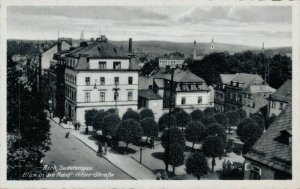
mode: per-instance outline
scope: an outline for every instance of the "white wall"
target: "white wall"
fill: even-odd
[[[121,69],[129,69],[129,59],[90,59],[89,61],[90,69],[99,69],[99,61],[104,62],[106,62],[106,69],[113,69],[113,62],[121,62]]]
[[[185,97],[186,101],[185,105],[198,105],[198,97],[202,97],[202,103],[200,104],[210,104],[210,93],[208,92],[177,92],[176,95],[176,105],[182,105],[181,102],[182,97]]]

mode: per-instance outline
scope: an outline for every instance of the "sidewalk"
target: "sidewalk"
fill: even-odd
[[[117,154],[109,152],[111,150],[108,150],[107,154],[102,157],[98,157],[100,158],[104,158],[106,159],[118,167],[129,175],[138,180],[155,180],[156,178],[152,171],[151,171],[130,157],[131,156],[125,155]],[[82,126],[80,130],[73,130],[73,127],[70,133],[75,137],[92,149],[96,153],[98,149],[97,141],[91,139],[91,135],[86,135],[81,133],[84,129]],[[63,123],[59,125],[65,128],[70,126],[66,124]],[[57,118],[53,118],[51,119],[57,123],[59,123],[59,119]]]

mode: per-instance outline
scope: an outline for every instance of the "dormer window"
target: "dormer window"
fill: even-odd
[[[100,61],[99,64],[99,69],[106,69],[106,62],[104,61]]]
[[[113,69],[121,69],[121,62],[113,62]]]
[[[273,140],[275,140],[281,143],[288,145],[290,145],[292,141],[292,133],[291,129],[287,129],[289,130],[284,130],[280,131],[280,136],[277,137]]]

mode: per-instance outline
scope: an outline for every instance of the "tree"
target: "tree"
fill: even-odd
[[[190,116],[191,114],[191,119],[195,121],[201,121],[201,120],[203,116],[203,112],[201,110],[197,109],[198,110],[193,110],[195,111],[191,112]]]
[[[158,126],[154,119],[150,117],[148,117],[144,118],[141,122],[141,125],[143,129],[143,133],[147,138],[146,137],[146,142],[148,141],[148,137],[157,137],[158,133]]]
[[[141,118],[141,116],[136,112],[132,110],[127,110],[129,111],[125,111],[127,112],[123,115],[122,120],[131,119],[133,119],[137,121],[138,122],[140,122]]]
[[[111,108],[105,111],[109,114],[112,113],[117,114],[117,109]]]
[[[176,117],[178,125],[179,126],[183,129],[187,124],[190,120],[191,119],[189,114],[187,112],[183,111],[179,112],[176,116]]]
[[[212,157],[212,172],[214,171],[214,167],[215,157],[221,157],[224,151],[224,145],[222,141],[219,137],[213,136],[208,136],[205,140],[202,147],[202,150],[205,155],[209,157]]]
[[[206,130],[205,126],[202,122],[198,121],[192,121],[187,124],[187,127],[185,131],[186,139],[191,142],[192,142],[192,147],[194,150],[194,143],[197,142],[201,141],[205,136],[205,132]]]
[[[162,115],[159,119],[158,123],[160,131],[161,131],[168,127],[169,121],[169,113],[166,113]],[[176,127],[177,125],[177,120],[175,116],[171,114],[170,121],[171,123],[171,127]]]
[[[226,111],[226,115],[228,119],[228,131],[229,135],[231,131],[231,127],[237,125],[238,123],[238,117],[236,113],[237,112],[231,111],[227,112]]]
[[[247,114],[246,111],[241,108],[239,109],[238,109],[235,111],[237,116],[237,123],[240,123],[243,119],[247,118]]]
[[[170,146],[169,160],[169,164],[172,165],[173,169],[173,174],[175,174],[175,168],[178,166],[182,165],[184,162],[184,151],[181,145],[177,143],[171,143]]]
[[[263,134],[263,130],[256,124],[250,123],[246,123],[248,124],[243,125],[241,129],[239,134],[240,134],[241,141],[245,143],[246,142],[253,138],[257,139]]]
[[[108,116],[108,112],[101,110],[100,109],[97,113],[96,118],[95,116],[93,126],[94,130],[98,130],[102,129],[102,125],[103,119],[107,114]]]
[[[85,114],[85,124],[88,126],[93,126],[94,124],[95,119],[98,113],[98,111],[94,109],[90,110],[87,110]]]
[[[177,143],[182,146],[183,150],[185,147],[185,135],[183,131],[177,127],[171,127],[170,132],[170,144]],[[168,141],[168,131],[167,129],[163,131],[161,138],[161,143],[164,148],[166,148]]]
[[[218,123],[224,127],[226,130],[228,126],[228,119],[225,113],[216,113],[218,114],[214,114],[214,118],[216,121]]]
[[[215,109],[211,107],[212,108],[206,108],[203,112],[205,117],[206,116],[213,116],[215,112]]]
[[[108,136],[115,136],[116,132],[116,130],[121,121],[118,115],[114,113],[112,113],[107,115],[103,118],[102,125],[102,129],[103,135]]]
[[[251,114],[250,117],[251,118],[255,121],[256,121],[256,122],[258,125],[259,126],[263,129],[267,128],[266,127],[266,122],[263,116],[259,113],[254,113],[256,114]]]
[[[208,163],[205,156],[201,153],[197,153],[199,152],[195,153],[194,153],[187,159],[186,164],[186,170],[187,174],[193,174],[199,181],[200,179],[200,178],[206,174],[207,174],[209,168],[208,167]]]
[[[120,140],[124,141],[126,144],[126,151],[128,148],[128,144],[131,143],[135,143],[133,144],[139,143],[143,134],[143,130],[141,126],[136,120],[129,118],[124,120],[123,120],[117,128],[117,132],[116,132]]]
[[[225,130],[224,127],[217,123],[213,123],[211,124],[207,127],[206,134],[208,136],[216,136],[220,138],[225,145],[227,140],[227,135]]]
[[[154,115],[152,110],[147,108],[143,108],[145,109],[141,110],[140,115],[141,118],[143,119],[147,117],[153,118],[154,120]]]
[[[217,123],[217,122],[214,118],[213,116],[204,116],[202,119],[202,123],[206,125],[207,126],[213,123]]]
[[[237,129],[236,131],[237,135],[241,137],[242,133],[241,132],[243,127],[247,125],[254,126],[258,126],[256,121],[249,117],[249,118],[244,119],[242,122],[238,124]]]

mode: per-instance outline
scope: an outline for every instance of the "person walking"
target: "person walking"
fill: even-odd
[[[101,143],[99,143],[98,146],[98,150],[97,154],[98,156],[102,156],[103,151]]]
[[[86,126],[85,133],[87,136],[89,131],[88,129],[88,126]]]
[[[107,154],[108,146],[107,147],[107,142],[105,142],[104,150],[105,156]]]

